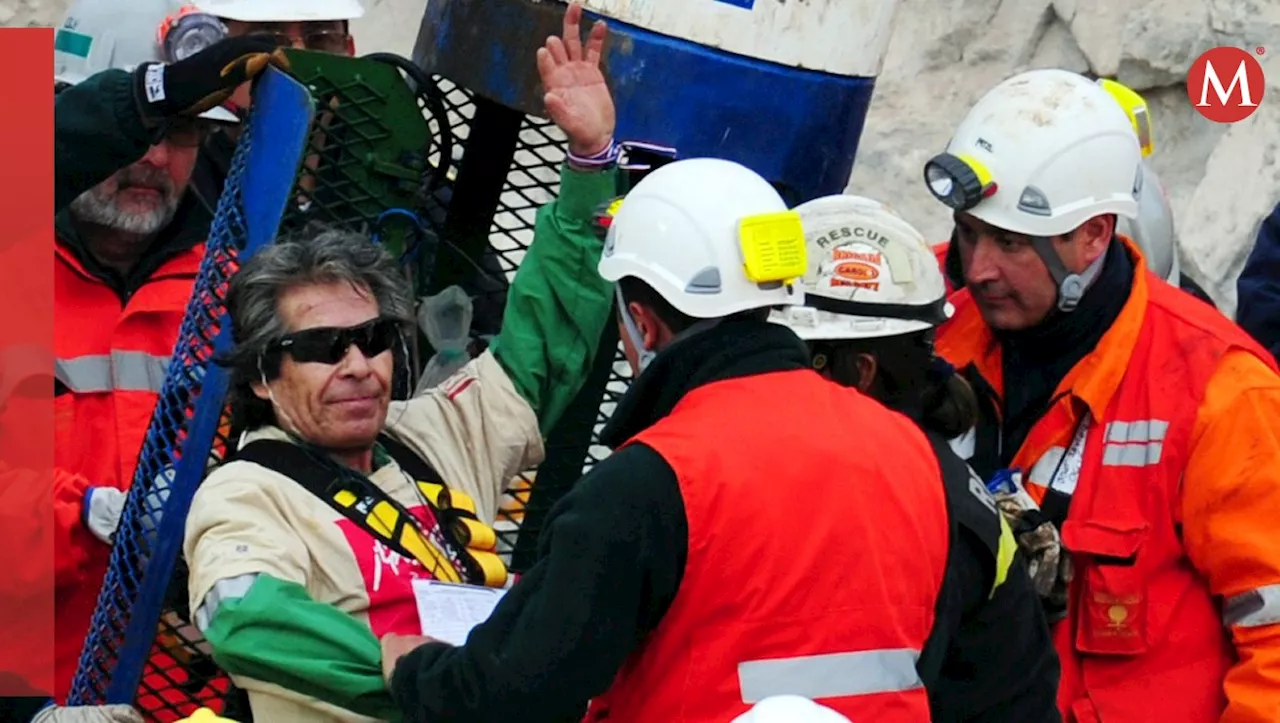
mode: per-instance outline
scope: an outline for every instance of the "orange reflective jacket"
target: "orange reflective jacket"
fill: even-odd
[[[1024,471],[1029,493],[1040,500],[1049,486],[1072,497],[1062,537],[1075,566],[1066,619],[1054,629],[1064,673],[1058,700],[1067,722],[1256,723],[1280,720],[1280,538],[1274,530],[1280,515],[1280,377],[1267,353],[1213,308],[1158,279],[1147,270],[1136,247],[1124,239],[1137,268],[1128,302],[1094,349],[1060,382],[1052,408],[1035,424],[1011,464]],[[972,366],[1002,397],[1001,350],[966,289],[953,296],[957,315],[939,331],[937,351],[958,367]]]
[[[938,463],[926,438],[906,417],[890,412],[854,390],[842,388],[807,370],[762,374],[712,383],[689,392],[668,416],[630,441],[654,448],[674,470],[682,492],[688,524],[688,557],[678,593],[660,624],[623,666],[610,690],[593,704],[589,720],[695,723],[731,720],[763,697],[788,693],[812,697],[856,721],[911,722],[929,720],[929,704],[914,664],[931,631],[948,551],[948,516]]]
[[[203,254],[203,244],[180,252],[163,264],[126,302],[102,280],[85,269],[73,253],[59,242],[56,249],[54,278],[55,426],[55,515],[57,519],[56,574],[56,697],[64,700],[78,663],[111,550],[90,534],[81,521],[84,493],[89,486],[127,489],[133,480],[134,470],[158,397]]]

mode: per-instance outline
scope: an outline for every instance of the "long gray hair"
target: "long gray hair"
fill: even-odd
[[[230,395],[233,435],[276,421],[271,403],[254,395],[252,383],[277,378],[282,358],[275,346],[289,332],[279,314],[279,298],[287,289],[318,284],[348,283],[373,297],[381,315],[402,321],[402,335],[412,333],[413,307],[411,290],[390,254],[367,237],[357,233],[313,223],[257,252],[230,280],[227,301],[234,342],[233,349],[217,362],[230,368]],[[407,363],[401,350],[396,348],[397,367]]]

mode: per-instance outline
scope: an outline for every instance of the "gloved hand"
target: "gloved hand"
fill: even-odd
[[[1037,594],[1043,598],[1049,597],[1057,581],[1062,555],[1060,535],[1052,523],[1044,519],[1038,508],[1027,509],[1020,507],[1012,495],[997,495],[997,504],[1009,522],[1019,546],[1027,558],[1029,571]]]
[[[1012,474],[1003,480],[994,496],[997,506],[1008,521],[1020,549],[1027,559],[1029,571],[1037,593],[1046,603],[1046,610],[1065,612],[1066,596],[1070,581],[1070,555],[1064,553],[1059,532],[1053,524],[1043,516],[1038,505],[1029,495],[1022,484],[1020,474]],[[1052,603],[1055,598],[1060,599],[1060,607]]]
[[[134,71],[135,95],[145,121],[155,124],[173,116],[195,116],[227,100],[237,87],[260,74],[270,65],[288,69],[288,61],[271,38],[249,35],[227,38],[174,64],[144,63]]]
[[[82,506],[82,521],[94,536],[106,544],[112,544],[114,535],[118,527],[126,498],[126,492],[115,488],[105,487],[91,487],[86,490]]]
[[[103,706],[48,707],[42,710],[32,719],[31,723],[144,723],[143,719],[132,707],[125,705],[108,705]]]

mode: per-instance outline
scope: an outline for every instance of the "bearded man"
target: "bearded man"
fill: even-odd
[[[54,504],[56,525],[55,562],[55,700],[63,701],[72,679],[106,569],[117,524],[201,262],[212,215],[211,194],[198,193],[191,181],[207,121],[196,116],[173,119],[143,155],[87,190],[61,196],[64,207],[57,209],[54,276],[55,434]],[[59,180],[69,187],[82,180],[68,167],[59,169]]]

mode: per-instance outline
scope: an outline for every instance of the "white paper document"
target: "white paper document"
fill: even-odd
[[[455,645],[463,645],[471,629],[488,618],[506,591],[487,587],[449,583],[419,578],[412,581],[421,628],[423,635]]]

